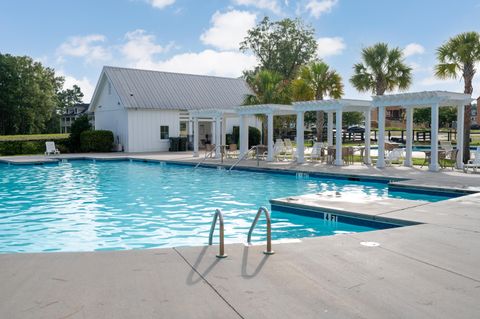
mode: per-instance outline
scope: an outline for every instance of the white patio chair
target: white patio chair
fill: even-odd
[[[284,157],[285,149],[285,145],[282,139],[277,139],[274,145],[273,152],[273,156],[274,160],[279,160],[283,155]]]
[[[60,152],[56,147],[54,142],[52,141],[47,141],[46,143],[45,141],[46,148],[45,155],[58,154],[60,154]]]
[[[293,160],[295,157],[295,148],[294,148],[292,143],[290,139],[289,138],[285,138],[284,141],[285,150],[284,153],[284,160],[288,157],[286,156],[291,156]]]
[[[454,149],[450,141],[446,141],[442,140],[440,142],[440,148],[446,152],[446,153],[450,153]]]
[[[477,147],[476,151],[474,153],[474,158],[468,161],[463,167],[464,172],[467,173],[468,169],[470,168],[474,169],[473,170],[475,174],[480,167],[480,147]]]
[[[305,154],[308,156],[305,156],[311,160],[311,161],[316,160],[322,160],[323,158],[323,143],[317,142],[315,142],[310,153],[309,154]]]
[[[403,163],[404,151],[404,150],[399,148],[395,148],[389,152],[385,158],[385,162],[387,166],[393,166],[391,165],[395,162],[400,162],[401,165]]]

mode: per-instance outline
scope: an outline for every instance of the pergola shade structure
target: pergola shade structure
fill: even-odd
[[[256,105],[248,105],[237,107],[236,112],[240,117],[240,157],[244,156],[248,151],[248,142],[249,138],[248,133],[248,116],[252,116],[261,114],[267,116],[267,138],[268,136],[267,146],[268,150],[267,161],[273,161],[274,144],[273,135],[274,128],[273,127],[273,117],[281,115],[290,115],[295,113],[291,105],[273,104],[258,104]]]
[[[351,99],[333,99],[329,100],[319,100],[299,102],[292,103],[297,115],[297,163],[304,163],[304,113],[307,111],[323,111],[327,113],[327,142],[329,146],[333,146],[333,115],[335,112],[336,120],[336,144],[335,142],[336,150],[335,165],[343,165],[342,150],[342,118],[343,112],[363,112],[365,117],[365,152],[364,161],[367,165],[371,163],[370,156],[370,142],[371,120],[371,110],[373,106],[371,101]]]
[[[438,171],[440,167],[438,160],[438,144],[439,138],[438,134],[439,128],[439,108],[443,106],[451,106],[457,108],[457,146],[458,150],[457,159],[457,167],[462,169],[463,165],[464,113],[464,106],[471,103],[472,100],[470,95],[461,93],[442,91],[427,91],[423,92],[406,93],[378,96],[373,97],[373,105],[379,108],[378,113],[379,120],[378,121],[378,150],[379,156],[376,167],[381,168],[385,167],[384,150],[385,152],[385,108],[392,106],[401,107],[406,109],[406,151],[405,166],[412,166],[413,123],[413,114],[414,108],[431,108],[431,156],[429,168],[432,171]]]
[[[231,117],[237,117],[237,114],[231,110],[212,109],[210,110],[194,110],[190,111],[190,117],[191,119],[190,123],[193,123],[193,143],[194,149],[193,154],[194,158],[199,156],[199,142],[198,138],[199,126],[199,119],[208,118],[212,118],[214,122],[213,138],[212,140],[213,144],[220,145],[224,145],[226,142],[226,118]],[[215,152],[215,157],[218,158],[221,156],[221,152]],[[191,132],[191,128],[188,130]]]

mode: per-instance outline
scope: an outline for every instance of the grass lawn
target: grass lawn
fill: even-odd
[[[51,140],[59,139],[63,139],[68,138],[69,134],[68,133],[66,134],[42,134],[20,135],[0,135],[0,141],[25,141],[40,140],[53,139]]]

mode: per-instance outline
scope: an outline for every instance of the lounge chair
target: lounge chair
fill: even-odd
[[[323,160],[323,143],[317,142],[316,141],[313,145],[311,152],[308,154],[306,154],[306,158],[309,158],[311,161],[316,160]]]
[[[478,168],[480,168],[480,147],[477,147],[476,151],[474,153],[474,159],[469,160],[465,165],[464,163],[463,169],[465,173],[467,172],[469,168],[472,168],[474,172],[475,173],[476,173]]]
[[[274,160],[279,160],[281,156],[285,154],[285,145],[282,139],[277,139],[274,145],[273,156]]]
[[[285,149],[284,154],[284,160],[285,160],[287,156],[291,156],[293,160],[295,157],[295,150],[292,143],[290,139],[286,138],[284,140]]]
[[[60,154],[60,152],[56,147],[54,142],[52,141],[47,141],[46,143],[45,141],[46,148],[45,155],[58,154]]]

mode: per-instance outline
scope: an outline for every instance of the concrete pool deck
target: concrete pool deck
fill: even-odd
[[[480,193],[428,204],[407,203],[399,209],[398,205],[358,205],[357,213],[413,222],[417,225],[369,232],[303,239],[300,243],[274,244],[275,256],[262,255],[263,246],[226,245],[227,259],[215,259],[218,246],[105,252],[72,253],[0,254],[0,318],[475,318],[480,316],[480,200]],[[319,164],[265,163],[261,161],[260,166],[275,169],[295,169],[306,172],[407,179],[395,183],[420,187],[439,187],[473,192],[480,191],[480,175],[448,170],[433,173],[417,168],[392,167],[380,170],[370,167],[357,165],[336,167]],[[186,153],[128,154],[131,158],[162,161],[199,162]],[[87,156],[91,158],[118,159],[126,154],[62,155],[66,158]],[[13,157],[14,162],[42,161],[43,156],[35,157]],[[373,247],[363,246],[362,242],[377,242],[380,246]],[[256,167],[256,161],[247,161],[240,165]],[[351,203],[349,210],[355,210],[355,205]],[[346,209],[346,204],[334,203]],[[0,160],[12,160],[1,156]],[[208,160],[215,165],[221,164]]]

